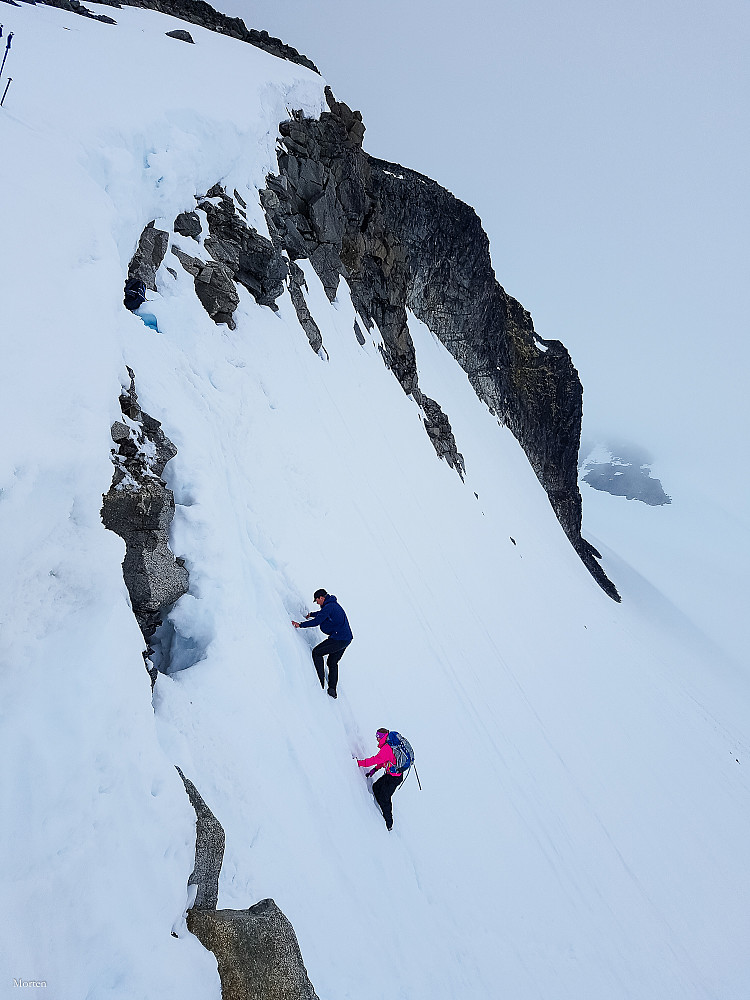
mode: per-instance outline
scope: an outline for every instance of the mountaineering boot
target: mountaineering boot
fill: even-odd
[[[330,697],[336,700],[337,696],[337,695],[336,691],[331,689],[329,687],[327,692]]]

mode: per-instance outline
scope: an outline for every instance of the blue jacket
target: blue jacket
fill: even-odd
[[[343,608],[339,605],[335,596],[328,594],[320,610],[314,613],[305,621],[300,623],[300,628],[305,628],[319,626],[324,633],[333,639],[349,642],[354,638]]]

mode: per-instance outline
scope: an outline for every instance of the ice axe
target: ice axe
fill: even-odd
[[[1,78],[5,63],[10,49],[13,36],[13,32],[10,32],[7,39],[6,48],[2,63],[0,66],[0,78]]]

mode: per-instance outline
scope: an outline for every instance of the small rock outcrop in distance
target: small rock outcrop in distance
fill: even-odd
[[[650,506],[658,506],[670,504],[673,500],[666,493],[660,480],[651,475],[651,458],[645,450],[637,446],[621,443],[604,446],[600,445],[590,450],[581,467],[581,479],[594,489],[631,500],[636,500]]]
[[[225,834],[222,826],[205,802],[194,785],[184,774],[180,768],[176,767],[196,814],[196,840],[194,869],[188,881],[188,886],[196,885],[196,896],[191,908],[197,910],[215,910],[218,902],[218,887],[225,846]]]
[[[317,1000],[317,995],[308,977],[294,929],[289,921],[272,899],[264,899],[245,910],[189,910],[187,917],[188,929],[216,956],[224,1000]]]
[[[127,544],[122,571],[133,611],[147,645],[146,658],[151,652],[149,641],[162,621],[163,613],[188,591],[188,573],[182,561],[174,556],[169,546],[169,531],[175,508],[173,495],[161,478],[165,465],[178,451],[163,433],[160,423],[142,410],[138,404],[133,371],[128,369],[131,380],[129,388],[123,390],[120,399],[123,418],[112,425],[114,475],[110,489],[104,497],[101,515],[104,526],[118,534]],[[149,669],[153,684],[156,670]]]

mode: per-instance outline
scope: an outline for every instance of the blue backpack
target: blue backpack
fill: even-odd
[[[396,768],[403,774],[413,765],[415,758],[414,752],[409,742],[396,731],[390,731],[387,737],[387,743],[391,746],[396,763]]]

